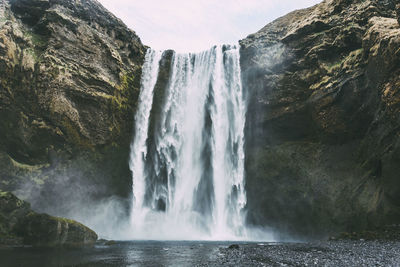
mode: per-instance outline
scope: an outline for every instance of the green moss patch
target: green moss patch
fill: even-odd
[[[70,142],[76,146],[79,147],[86,149],[93,150],[94,148],[92,143],[86,138],[82,136],[79,132],[73,125],[69,119],[65,118],[62,122],[63,127],[66,132],[66,135]]]

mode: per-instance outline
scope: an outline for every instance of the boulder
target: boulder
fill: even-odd
[[[240,248],[238,244],[233,244],[229,246],[228,249],[236,249],[236,250]]]
[[[73,220],[51,216],[47,214],[38,214],[30,209],[30,204],[19,199],[10,192],[0,192],[0,245],[23,245],[44,246],[48,247],[61,246],[77,247],[82,246],[91,246],[97,241],[97,234],[87,227]]]

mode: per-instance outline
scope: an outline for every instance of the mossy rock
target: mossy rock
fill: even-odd
[[[63,218],[55,217],[45,214],[38,214],[34,212],[31,212],[20,221],[17,226],[16,232],[19,236],[23,236],[24,244],[39,246],[65,246],[72,247],[92,245],[97,241],[97,234],[87,227],[75,221]]]
[[[39,214],[31,210],[29,203],[19,199],[11,193],[0,191],[0,245],[27,245],[53,247],[54,246],[66,246],[70,247],[89,246],[93,245],[97,239],[97,234],[87,227],[76,221],[63,218],[55,217],[45,214]]]

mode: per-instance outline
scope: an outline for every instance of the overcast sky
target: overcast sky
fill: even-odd
[[[123,21],[138,34],[144,44],[156,49],[174,49],[181,52],[195,52],[207,49],[213,45],[227,43],[232,44],[252,33],[256,32],[269,22],[293,10],[308,7],[320,2],[322,0],[99,0],[103,5]]]

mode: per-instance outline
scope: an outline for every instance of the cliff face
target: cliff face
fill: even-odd
[[[241,41],[241,61],[244,83],[249,92],[249,106],[246,130],[247,178],[249,221],[258,224],[267,224],[289,233],[321,235],[337,230],[354,230],[400,222],[400,104],[400,30],[395,11],[395,2],[382,0],[368,1],[327,0],[311,8],[293,12],[273,22],[258,32]]]
[[[125,197],[129,195],[131,178],[128,166],[129,144],[131,140],[134,113],[139,92],[141,69],[144,58],[145,48],[138,37],[119,20],[102,7],[98,2],[90,0],[0,0],[0,185],[3,190],[18,190],[19,194],[43,206],[55,204],[47,202],[57,197],[60,203],[74,197],[74,192],[84,195],[89,194],[99,196],[118,194]]]

